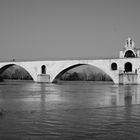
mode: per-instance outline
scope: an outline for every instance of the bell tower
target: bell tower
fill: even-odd
[[[129,37],[126,41],[125,44],[125,49],[134,49],[134,45],[135,45],[133,40]]]
[[[129,58],[140,57],[140,49],[135,48],[135,44],[133,40],[129,37],[128,38],[125,43],[125,48],[124,46],[123,50],[120,51],[120,58]]]

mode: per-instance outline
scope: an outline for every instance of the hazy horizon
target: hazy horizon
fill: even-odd
[[[53,59],[75,59],[82,58],[80,59],[105,58],[115,58],[119,57],[119,51],[124,47],[125,41],[130,36],[135,42],[136,47],[140,49],[140,27],[139,29],[140,21],[140,8],[140,1],[138,0],[81,0],[0,0],[0,60],[9,60],[13,59],[22,60]]]

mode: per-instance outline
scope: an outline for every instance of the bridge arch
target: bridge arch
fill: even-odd
[[[77,63],[79,64],[74,64],[68,65],[64,68],[58,70],[53,76],[51,81],[53,82],[57,82],[57,79],[63,75],[63,74],[69,70],[70,70],[79,66],[86,65],[92,66],[96,68],[97,68],[102,71],[107,75],[109,76],[111,80],[115,83],[114,80],[113,74],[112,76],[109,72],[105,71],[99,67],[96,66],[91,64],[81,63]]]
[[[30,74],[30,77],[34,80],[35,80],[33,75],[32,75],[30,71],[27,71],[29,70],[25,67],[21,65],[16,64],[12,63],[14,64],[7,64],[3,65],[0,69],[0,74],[1,76],[3,72],[9,68],[13,66],[18,66],[28,73],[29,76]]]

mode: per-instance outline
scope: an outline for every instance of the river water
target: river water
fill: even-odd
[[[4,82],[0,84],[0,108],[4,110],[1,116],[0,114],[0,140],[67,140],[131,140],[135,140],[140,139],[140,85],[115,85],[112,83],[90,82],[66,82],[58,84],[42,84],[30,82]]]

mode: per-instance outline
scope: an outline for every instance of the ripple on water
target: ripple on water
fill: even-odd
[[[0,85],[0,108],[4,109],[4,113],[3,117],[0,117],[0,139],[18,139],[16,140],[25,139],[23,140],[30,139],[35,140],[47,139],[51,140],[52,139],[76,139],[74,140],[81,139],[94,139],[98,140],[111,139],[126,139],[130,140],[135,139],[139,139],[140,124],[138,123],[140,120],[140,94],[139,96],[140,86],[115,86],[111,84],[91,84],[91,81],[90,84],[86,83],[70,84],[61,85],[49,84],[23,83],[14,84],[10,83]]]

